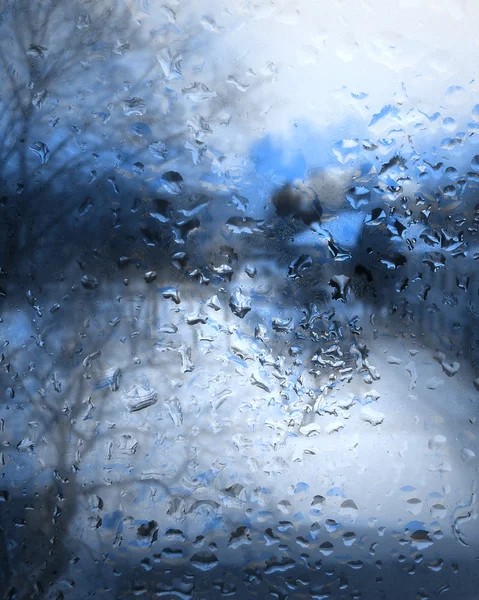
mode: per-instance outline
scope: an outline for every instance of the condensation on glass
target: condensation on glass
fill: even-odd
[[[3,0],[0,4],[0,378],[0,596],[6,599],[164,598],[168,600],[254,599],[478,599],[478,529],[477,515],[479,363],[479,156],[478,5],[470,0],[324,1],[136,0]]]

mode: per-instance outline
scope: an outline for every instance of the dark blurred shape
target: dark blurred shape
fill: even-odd
[[[282,217],[286,217],[290,216],[294,219],[299,219],[309,226],[315,223],[320,223],[322,214],[322,207],[316,194],[309,189],[302,190],[290,184],[286,184],[274,195],[272,201],[278,216]]]

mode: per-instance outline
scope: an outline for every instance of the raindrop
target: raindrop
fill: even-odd
[[[234,292],[231,295],[229,301],[229,306],[232,312],[237,316],[242,319],[251,309],[251,299],[243,295],[240,288],[236,288]]]
[[[30,148],[33,152],[35,154],[40,158],[41,164],[45,164],[49,160],[50,156],[50,151],[47,145],[42,142],[38,141],[31,144]]]
[[[91,275],[85,274],[81,279],[81,283],[83,287],[89,290],[94,290],[99,286],[99,282],[97,278]]]

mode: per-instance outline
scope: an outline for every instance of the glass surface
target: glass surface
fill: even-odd
[[[168,600],[421,599],[478,600],[478,545],[479,259],[479,82],[477,78],[479,5],[471,0],[254,1],[230,0],[95,0],[0,0],[0,560],[0,599],[164,598]]]

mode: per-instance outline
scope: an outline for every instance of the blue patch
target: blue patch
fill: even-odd
[[[414,520],[405,525],[405,529],[409,529],[411,531],[422,530],[426,530],[428,529],[425,523],[420,521]]]
[[[102,527],[111,530],[117,527],[117,531],[121,532],[123,528],[123,524],[122,519],[123,519],[123,515],[122,511],[118,510],[109,514],[105,514],[102,518]]]
[[[362,230],[364,219],[364,214],[356,211],[347,210],[338,214],[337,217],[323,224],[323,228],[331,234],[335,242],[348,249],[354,247],[358,244]]]
[[[306,172],[306,161],[301,151],[288,152],[283,148],[275,143],[269,135],[254,145],[251,152],[251,157],[258,173],[274,177],[277,183],[283,183],[293,181],[297,179],[303,180]]]
[[[342,490],[338,487],[333,487],[335,488],[331,488],[326,494],[328,496],[336,496],[344,498],[345,496]]]
[[[295,487],[294,494],[300,493],[308,490],[310,486],[306,483],[304,482],[299,482]]]

